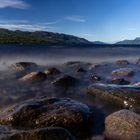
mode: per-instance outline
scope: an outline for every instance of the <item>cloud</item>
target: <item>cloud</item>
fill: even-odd
[[[0,28],[5,28],[11,30],[16,30],[31,31],[37,31],[44,30],[42,31],[54,30],[58,27],[54,26],[54,24],[50,24],[51,23],[54,23],[52,22],[48,22],[49,24],[39,23],[31,23],[27,20],[0,20]]]
[[[77,22],[86,22],[86,19],[84,17],[80,16],[68,16],[64,18],[67,20]]]
[[[50,26],[41,26],[37,24],[0,24],[0,28],[5,28],[11,30],[16,30],[31,31],[41,31],[52,30],[56,29],[56,27]]]
[[[27,20],[7,20],[3,19],[5,20],[1,19],[0,20],[0,24],[12,24],[10,23],[15,24],[28,24],[30,22]]]
[[[27,9],[30,5],[22,0],[0,0],[0,8],[9,8],[7,7],[14,8],[23,9]]]
[[[134,28],[129,28],[126,30],[131,31],[136,31],[138,29]]]

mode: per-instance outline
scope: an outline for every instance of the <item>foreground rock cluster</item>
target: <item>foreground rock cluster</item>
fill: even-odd
[[[0,82],[5,84],[4,88],[4,92],[1,92],[0,98],[2,102],[3,97],[10,97],[5,102],[11,103],[3,107],[0,111],[0,140],[140,140],[140,80],[139,82],[140,74],[139,60],[133,64],[126,60],[119,60],[114,63],[98,64],[93,64],[81,62],[69,62],[59,66],[52,67],[40,66],[31,62],[20,62],[13,64],[9,67],[12,76],[5,82],[0,78]],[[7,81],[12,80],[12,85]],[[0,89],[4,87],[1,85]]]

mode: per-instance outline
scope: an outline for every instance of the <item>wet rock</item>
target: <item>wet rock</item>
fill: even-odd
[[[66,62],[65,65],[71,65],[80,64],[82,62],[78,61],[68,61],[70,62]]]
[[[54,68],[50,68],[44,71],[46,72],[43,72],[47,75],[57,75],[61,73],[58,69]]]
[[[37,64],[32,62],[18,62],[16,63],[11,65],[10,68],[12,70],[19,71],[23,71],[30,70],[34,68],[37,68]]]
[[[34,129],[32,128],[40,128],[53,126],[56,127],[62,127],[68,129],[69,131],[78,135],[78,133],[89,131],[89,130],[92,126],[92,120],[93,122],[92,113],[88,106],[84,104],[70,99],[58,98],[43,98],[41,99],[36,99],[27,101],[20,104],[15,105],[6,109],[5,110],[0,112],[0,124],[5,125],[10,125],[16,127],[21,127]]]
[[[92,81],[96,82],[97,81],[101,81],[101,77],[100,77],[96,75],[92,75],[91,78]]]
[[[120,65],[128,65],[130,63],[126,60],[119,60],[115,62],[117,63],[115,64]]]
[[[75,139],[66,129],[58,127],[46,127],[48,128],[34,129],[36,130],[20,131],[12,132],[11,134],[1,136],[0,140],[75,140]]]
[[[89,94],[95,96],[104,100],[108,103],[118,105],[121,107],[130,109],[137,112],[140,112],[140,88],[139,86],[123,85],[104,84],[97,83],[95,84],[94,84],[88,87],[87,92]]]
[[[138,82],[133,85],[137,86],[140,86],[140,82]]]
[[[82,73],[87,71],[86,70],[82,68],[80,68],[76,69],[77,74],[78,73]]]
[[[117,69],[113,71],[112,72],[112,76],[132,76],[134,74],[134,70],[131,68],[119,68],[121,69]]]
[[[38,81],[42,81],[46,79],[47,75],[45,73],[41,72],[32,72],[28,74],[19,79],[19,80],[24,81],[31,81],[35,82]]]
[[[137,65],[140,65],[140,57],[136,62]]]
[[[77,81],[78,80],[70,76],[66,75],[64,76],[62,76],[53,81],[52,84],[58,86],[66,87],[75,85]]]
[[[106,116],[105,123],[106,135],[109,139],[114,140],[139,140],[140,138],[140,115],[128,110],[121,110],[112,114],[107,117]]]
[[[111,81],[112,84],[123,85],[129,85],[131,83],[123,78],[113,78]]]

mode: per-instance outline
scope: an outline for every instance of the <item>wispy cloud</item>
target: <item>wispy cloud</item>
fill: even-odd
[[[67,20],[68,20],[76,22],[86,22],[86,21],[85,17],[81,16],[68,16],[64,18]]]
[[[131,31],[136,31],[138,29],[134,28],[129,28],[126,30]]]
[[[31,31],[38,31],[42,30],[45,31],[54,30],[58,28],[56,26],[51,24],[35,23],[31,23],[27,20],[0,20],[0,28],[5,28],[11,30],[16,30]],[[51,23],[50,21],[49,23]]]
[[[23,9],[27,9],[30,5],[22,0],[0,0],[0,8],[8,8],[6,7],[14,8]]]

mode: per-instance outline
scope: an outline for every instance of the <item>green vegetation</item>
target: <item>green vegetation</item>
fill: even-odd
[[[86,45],[90,44],[90,42],[82,38],[80,38],[70,35],[56,33],[41,31],[30,32],[24,31],[18,31],[20,30],[13,31],[6,29],[0,29],[0,44],[35,44],[58,45],[81,45],[85,44]]]

